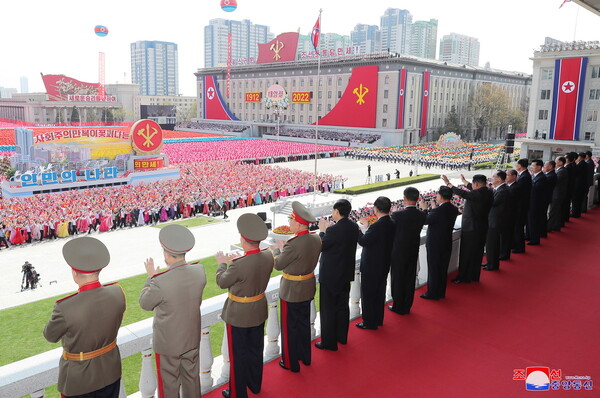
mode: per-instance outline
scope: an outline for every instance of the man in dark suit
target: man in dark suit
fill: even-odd
[[[517,171],[513,169],[509,169],[506,173],[506,184],[509,189],[508,201],[506,217],[506,225],[503,231],[501,231],[501,239],[500,260],[509,260],[514,240],[515,225],[518,214],[518,203],[520,192],[520,185],[516,182],[518,174]]]
[[[595,171],[595,166],[594,162],[592,158],[592,151],[585,151],[585,162],[587,166],[586,181],[586,188],[584,192],[584,195],[582,203],[582,207],[581,209],[582,213],[586,213],[588,206],[588,198],[590,189],[589,188],[593,186],[593,182]]]
[[[573,196],[575,190],[575,186],[577,177],[575,160],[577,159],[577,154],[574,152],[570,152],[565,155],[566,160],[565,169],[568,175],[568,182],[565,199],[563,203],[562,210],[562,226],[570,220],[570,214],[571,204]]]
[[[352,208],[349,200],[341,199],[333,205],[332,217],[336,224],[333,224],[322,218],[319,222],[320,236],[322,240],[322,251],[320,260],[319,273],[321,337],[321,341],[315,344],[316,348],[337,351],[337,343],[346,344],[347,340],[349,320],[349,300],[350,282],[354,280],[356,249],[359,232],[358,225],[348,218]]]
[[[473,177],[472,184],[467,182],[465,178],[461,175],[462,182],[466,185],[468,190],[464,190],[452,185],[446,176],[442,174],[442,178],[445,184],[452,189],[453,193],[467,200],[466,201],[462,216],[461,229],[461,236],[459,260],[459,268],[458,277],[453,280],[454,283],[468,283],[480,280],[481,265],[488,226],[488,214],[492,205],[493,199],[493,194],[487,187],[487,179],[484,175],[478,174]]]
[[[532,184],[530,196],[530,202],[528,216],[528,222],[529,240],[528,245],[540,245],[541,232],[544,227],[544,219],[543,215],[545,208],[547,181],[545,174],[542,172],[543,162],[542,160],[537,159],[532,161],[531,165],[532,179]]]
[[[531,176],[527,168],[529,163],[527,158],[523,158],[518,160],[515,167],[518,174],[517,181],[519,185],[519,196],[517,201],[518,205],[517,210],[517,216],[515,224],[515,228],[513,238],[513,253],[525,253],[525,226],[527,225],[529,209],[531,189]]]
[[[506,172],[499,170],[494,173],[492,178],[493,192],[493,200],[491,209],[488,215],[488,229],[486,239],[486,254],[487,264],[483,264],[483,269],[487,271],[499,270],[499,260],[501,248],[501,244],[502,232],[506,229],[507,223],[507,217],[509,201],[509,188],[506,184]]]
[[[590,191],[587,183],[588,166],[585,160],[585,152],[580,152],[576,160],[575,171],[575,181],[572,199],[572,210],[571,217],[578,218],[581,216],[583,202],[586,190]]]
[[[545,209],[542,215],[542,224],[541,237],[546,239],[548,230],[548,213],[549,207],[552,201],[553,194],[557,181],[557,176],[555,170],[556,166],[556,162],[552,160],[545,162],[544,166],[542,170],[546,177],[547,183],[545,194]]]
[[[367,228],[365,233],[360,232],[358,242],[362,247],[360,267],[361,277],[361,300],[363,321],[355,325],[362,329],[375,329],[383,325],[387,275],[389,273],[394,232],[394,224],[390,218],[391,202],[389,198],[381,196],[374,201],[374,211],[377,221],[369,226],[367,219],[361,219],[362,227]]]
[[[426,236],[427,261],[428,269],[427,292],[419,296],[425,299],[438,300],[445,297],[448,269],[452,251],[452,238],[453,228],[458,214],[458,210],[451,202],[453,195],[452,189],[442,185],[439,189],[436,199],[439,205],[431,204],[432,209],[428,210],[427,202],[421,201],[421,209],[425,211],[427,215],[424,223],[428,225]]]
[[[561,156],[556,158],[555,165],[556,165],[555,169],[556,181],[551,200],[548,217],[547,231],[559,231],[564,224],[562,220],[562,210],[564,201],[565,201],[568,184],[568,172],[565,167],[566,158]]]
[[[392,251],[391,274],[391,289],[393,300],[393,305],[388,307],[392,311],[402,315],[409,314],[413,303],[418,261],[418,257],[420,242],[420,235],[426,218],[426,214],[417,209],[416,205],[419,198],[419,191],[413,187],[409,187],[404,190],[404,210],[399,211],[392,213],[392,219],[395,224],[395,233]]]

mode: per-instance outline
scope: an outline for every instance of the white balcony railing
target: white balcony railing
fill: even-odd
[[[44,389],[57,383],[59,359],[62,353],[62,347],[52,350],[0,367],[0,397],[18,398],[28,394],[33,398],[45,397]],[[223,335],[222,356],[214,359],[210,343],[210,326],[222,321],[220,315],[227,295],[224,294],[203,300],[201,307],[203,329],[200,338],[200,377],[203,394],[227,382],[229,377],[229,367],[226,334]],[[142,355],[142,365],[140,377],[138,397],[147,398],[154,397],[157,384],[154,372],[151,338],[153,318],[149,318],[120,328],[117,340],[122,358],[137,354]],[[266,330],[264,360],[268,362],[280,355],[278,308],[280,276],[270,279],[266,292],[269,308]],[[360,274],[359,270],[360,246],[357,255],[355,280],[352,284],[350,294],[350,318],[354,319],[360,316]],[[425,233],[421,238],[419,267],[416,284],[421,287],[427,280],[427,267],[425,243]],[[453,249],[449,272],[456,270],[458,266],[458,253],[460,238],[460,230],[453,233]],[[311,304],[311,326],[313,339],[318,336],[316,307],[314,300]],[[120,398],[124,398],[133,392],[126,392],[122,384]],[[387,297],[391,301],[389,277]]]

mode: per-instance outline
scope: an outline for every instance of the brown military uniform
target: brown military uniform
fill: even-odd
[[[125,296],[121,287],[117,283],[103,286],[98,282],[83,285],[78,292],[57,301],[50,320],[44,330],[44,337],[51,342],[61,341],[64,351],[71,354],[89,353],[111,345],[116,339],[126,306]],[[121,376],[121,359],[119,350],[116,346],[107,352],[94,358],[81,361],[65,359],[65,355],[60,359],[59,366],[58,389],[64,396],[76,396],[96,391],[118,381]]]
[[[202,265],[190,265],[182,261],[174,264],[165,271],[147,279],[138,301],[143,310],[154,311],[153,330],[153,346],[156,356],[159,381],[159,392],[162,388],[161,398],[179,397],[179,385],[181,384],[184,397],[200,397],[198,349],[201,335],[201,319],[200,308],[203,290],[206,284],[206,278],[204,269]]]

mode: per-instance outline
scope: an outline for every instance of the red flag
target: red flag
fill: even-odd
[[[319,16],[312,30],[311,36],[311,40],[315,51],[317,51],[320,34],[320,16]]]
[[[563,2],[559,7],[559,9],[563,7],[562,6],[568,2],[572,1],[570,0],[564,0]]]
[[[579,140],[581,121],[582,104],[584,103],[584,94],[585,80],[588,58],[584,57],[582,58],[568,58],[555,60],[554,80],[552,110],[550,125],[550,139],[563,140]]]
[[[269,42],[264,44],[258,44],[259,52],[256,64],[279,62],[294,61],[295,59],[298,45],[299,33],[295,32],[289,32],[278,35],[276,38]]]
[[[423,82],[421,104],[421,121],[420,136],[422,137],[426,136],[428,126],[429,104],[430,82],[430,72],[426,71],[423,74]]]

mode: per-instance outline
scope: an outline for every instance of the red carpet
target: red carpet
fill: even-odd
[[[418,298],[423,289],[416,292],[415,303],[409,316],[402,316],[386,311],[385,325],[377,331],[359,330],[351,322],[349,343],[337,352],[323,352],[313,347],[313,364],[296,375],[281,369],[276,360],[265,365],[261,398],[286,397],[502,397],[529,396],[535,393],[525,390],[525,380],[513,381],[513,370],[534,366],[543,366],[563,370],[561,376],[589,376],[598,384],[591,390],[549,391],[551,397],[600,396],[600,261],[598,257],[600,246],[600,209],[596,209],[569,223],[560,233],[553,233],[538,246],[527,246],[527,254],[515,254],[510,261],[501,263],[501,270],[497,272],[482,271],[481,282],[464,285],[449,284],[446,301],[432,302]],[[220,398],[222,387],[204,396]]]

